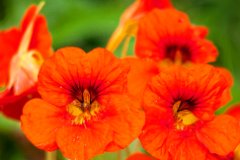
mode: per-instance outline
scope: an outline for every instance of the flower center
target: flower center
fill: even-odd
[[[91,100],[91,96],[88,90],[86,89],[84,89],[83,93],[80,95],[82,96],[80,99],[80,97],[74,100],[67,106],[67,110],[74,118],[72,122],[75,124],[85,124],[85,122],[91,120],[92,118],[96,116],[99,111],[99,104],[95,99],[92,103]]]
[[[173,107],[173,111],[175,119],[175,128],[178,130],[182,130],[187,126],[194,124],[194,123],[199,120],[198,119],[189,109],[189,103],[187,102],[182,101],[178,101],[174,103]]]
[[[166,47],[166,57],[173,61],[174,62],[185,62],[191,59],[191,53],[188,47],[186,46],[184,46],[170,45]]]

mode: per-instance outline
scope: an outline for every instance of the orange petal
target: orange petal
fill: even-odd
[[[208,110],[212,109],[214,111],[224,105],[231,100],[231,95],[230,90],[232,86],[232,81],[233,79],[229,72],[225,68],[224,70],[219,68],[213,67],[209,65],[202,65],[198,64],[198,65],[193,66],[191,70],[191,73],[197,83],[196,84],[195,88],[198,88],[198,91],[194,95],[200,97],[198,101],[199,105],[194,113],[201,117],[200,112],[204,113],[203,112],[204,110]],[[202,79],[199,82],[198,79]]]
[[[30,101],[24,106],[23,113],[21,117],[21,127],[23,131],[29,140],[37,147],[44,150],[48,151],[52,151],[57,149],[58,147],[56,143],[56,134],[60,127],[61,128],[66,122],[66,120],[64,115],[64,111],[40,99],[34,99]]]
[[[127,20],[132,19],[138,19],[145,15],[148,11],[149,12],[154,9],[159,8],[157,9],[171,8],[172,6],[170,0],[135,0],[124,12],[121,17],[120,24],[122,24],[126,22]]]
[[[68,158],[73,159],[83,160],[87,160],[99,154],[103,153],[104,150],[106,145],[111,141],[111,132],[109,132],[109,126],[103,123],[99,122],[96,123],[90,126],[86,126],[86,129],[82,126],[72,126],[64,127],[59,130],[57,134],[57,143],[63,155]]]
[[[46,18],[44,16],[40,15],[39,14],[36,18],[33,29],[33,32],[32,37],[30,43],[29,50],[36,50],[39,52],[40,52],[44,59],[45,59],[52,55],[53,54],[52,47],[52,38],[47,26]]]
[[[2,86],[7,85],[9,78],[9,69],[11,60],[13,55],[16,54],[20,40],[20,32],[18,29],[14,28],[13,28],[6,31],[1,31],[0,34],[0,61],[1,59],[0,68],[0,74],[1,72],[0,81],[0,86]]]
[[[107,122],[111,127],[113,138],[112,142],[107,146],[106,151],[110,151],[111,152],[119,150],[124,148],[128,146],[132,141],[138,137],[141,132],[143,125],[144,125],[145,117],[144,113],[140,106],[140,104],[136,101],[134,101],[134,98],[130,99],[129,97],[125,96],[117,96],[117,95],[105,99],[105,104],[106,104],[108,100],[109,109],[109,113],[106,114],[105,119]]]
[[[206,160],[206,155],[208,151],[207,150],[197,139],[194,132],[191,130],[182,131],[178,131],[172,130],[172,131],[169,135],[167,140],[168,146],[168,150],[171,154],[172,159],[175,160],[195,160],[197,154],[197,160]]]
[[[170,116],[172,116],[166,112],[162,112],[156,109],[151,109],[147,110],[146,111],[146,121],[141,134],[139,138],[144,149],[153,156],[157,158],[164,159],[168,160],[170,157],[166,143],[171,126],[171,120]]]
[[[18,52],[17,54],[20,56],[22,54],[26,53],[28,51],[32,36],[33,32],[33,28],[37,17],[40,11],[44,4],[44,2],[41,2],[38,7],[34,5],[30,6],[24,16],[21,28],[22,30],[22,36],[21,41],[19,45]]]
[[[228,114],[236,118],[239,122],[240,124],[240,104],[236,104],[238,105],[235,105],[231,107],[227,110],[227,114]]]
[[[127,62],[131,67],[130,71],[128,75],[128,89],[130,94],[141,99],[142,99],[142,94],[146,87],[146,85],[148,82],[153,76],[158,74],[159,72],[158,68],[154,61],[148,60],[144,60],[136,58],[129,58],[122,59]]]
[[[82,70],[78,69],[76,64],[82,65],[77,62],[82,59],[86,53],[83,50],[75,48],[69,48],[71,47],[67,48],[66,48],[58,50],[52,57],[44,62],[40,71],[39,75],[38,90],[43,99],[57,106],[64,106],[72,101],[71,92],[71,84],[79,77],[77,77],[79,73],[77,72],[84,72],[83,68]],[[76,77],[71,77],[74,75]]]
[[[208,28],[204,26],[192,26],[193,32],[194,32],[196,36],[198,36],[202,38],[205,38],[207,36],[208,32]]]
[[[231,154],[227,156],[220,156],[216,154],[208,153],[206,159],[207,160],[237,160],[239,159],[234,159],[232,154]]]
[[[78,87],[86,88],[90,86],[96,88],[96,92],[100,95],[116,94],[123,93],[126,89],[126,84],[127,80],[126,78],[129,68],[129,66],[116,58],[113,54],[104,49],[99,48],[94,50],[87,54],[82,50],[78,48],[71,47],[67,47],[59,50],[50,59],[46,60],[41,69],[39,76],[39,91],[43,99],[57,106],[63,106],[71,102],[78,93],[74,93],[80,88]]]
[[[95,85],[98,86],[99,94],[103,95],[116,94],[121,94],[127,90],[127,75],[129,71],[130,68],[128,64],[122,61],[117,58],[110,52],[102,48],[97,48],[87,53],[87,58],[88,58],[92,68],[91,77],[92,80],[95,80]],[[104,56],[104,60],[102,59]]]
[[[29,27],[30,24],[33,23],[32,25],[30,37],[28,46],[28,50],[36,50],[42,54],[43,58],[45,58],[49,57],[52,53],[51,44],[52,46],[52,40],[50,32],[48,30],[46,19],[45,17],[37,13],[40,11],[40,10],[43,4],[40,3],[40,6],[36,6],[34,5],[30,6],[26,13],[25,13],[24,17],[22,21],[21,28],[23,34],[25,34],[25,33]]]
[[[30,88],[20,95],[13,95],[13,92],[11,91],[6,90],[6,91],[1,94],[0,95],[0,104],[2,113],[8,117],[19,120],[21,115],[22,115],[22,109],[25,103],[31,99],[33,98],[40,97],[40,95],[38,94],[36,86]],[[2,98],[1,95],[3,94],[5,94]],[[9,93],[6,93],[7,92]]]
[[[197,132],[197,136],[200,142],[201,141],[211,153],[215,153],[222,156],[226,156],[227,155],[234,150],[239,143],[240,141],[240,132],[239,123],[233,117],[226,115],[222,115],[218,116],[213,120],[209,122],[202,126],[202,128]]]

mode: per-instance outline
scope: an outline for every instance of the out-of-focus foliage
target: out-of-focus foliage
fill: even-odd
[[[115,27],[118,23],[119,16],[126,6],[131,3],[131,1],[123,0],[116,0],[114,1],[106,0],[45,0],[46,4],[41,12],[47,17],[49,28],[53,36],[53,40],[54,50],[64,46],[71,45],[78,46],[88,51],[96,46],[100,46],[104,47],[108,38]],[[33,3],[37,4],[41,1],[37,0],[23,0],[20,2],[16,0],[5,0],[0,2],[1,8],[4,8],[1,14],[0,29],[6,28],[12,25],[17,25],[22,16],[23,12],[27,8],[29,4]]]
[[[45,15],[48,21],[49,29],[53,37],[53,44],[54,50],[66,46],[78,46],[88,51],[96,47],[104,47],[107,41],[117,24],[121,14],[127,6],[133,2],[133,0],[46,0],[46,4],[41,12]],[[217,113],[221,113],[228,105],[235,103],[240,102],[240,94],[239,90],[240,84],[240,62],[238,62],[240,58],[240,13],[238,8],[240,5],[240,0],[174,0],[173,3],[178,9],[188,13],[192,22],[198,25],[204,25],[209,27],[209,38],[217,45],[220,54],[217,61],[214,65],[226,67],[231,71],[235,79],[234,86],[232,90],[233,96],[233,100],[224,108]],[[36,149],[27,143],[19,128],[19,124],[0,115],[0,159],[7,160],[33,160],[43,159],[43,152]],[[4,29],[18,25],[23,14],[26,9],[31,3],[38,4],[40,0],[0,0],[0,29]],[[94,160],[116,159],[117,154],[108,153],[97,157]],[[122,151],[123,157],[126,151]],[[63,159],[62,157],[58,157],[59,160]]]

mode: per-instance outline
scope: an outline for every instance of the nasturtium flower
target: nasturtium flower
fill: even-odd
[[[135,153],[129,156],[126,160],[156,160],[156,159],[148,155],[138,152],[139,153]]]
[[[162,9],[165,8],[171,8],[172,6],[171,1],[169,0],[137,0],[127,8],[122,15],[118,26],[112,35],[107,45],[107,49],[114,51],[126,37],[135,35],[138,27],[138,22],[140,18],[152,10],[156,8]]]
[[[135,49],[136,55],[142,58],[151,58],[157,61],[164,60],[169,60],[172,62],[178,62],[183,63],[187,62],[200,63],[206,63],[215,61],[218,54],[217,50],[213,43],[205,38],[208,32],[206,28],[202,26],[196,26],[191,24],[189,18],[185,13],[178,11],[174,9],[166,9],[162,10],[158,9],[155,9],[145,16],[139,21],[139,25],[138,32],[136,38],[136,45]]]
[[[144,148],[153,156],[160,159],[168,160],[172,159],[185,160],[206,160],[207,153],[216,154],[220,156],[226,156],[236,147],[240,140],[240,131],[238,123],[234,118],[228,115],[223,115],[215,116],[215,110],[225,104],[230,98],[229,91],[232,84],[232,77],[228,74],[226,70],[218,68],[205,64],[200,64],[196,65],[192,65],[187,67],[178,65],[162,71],[149,82],[143,94],[143,103],[142,103],[146,116],[146,121],[141,134],[139,138]]]
[[[68,47],[59,50],[50,58],[46,60],[41,69],[39,75],[38,90],[43,99],[34,99],[30,101],[25,105],[21,119],[22,129],[29,140],[38,148],[48,151],[52,151],[59,148],[67,158],[83,160],[92,158],[92,157],[105,151],[114,151],[125,148],[139,135],[143,126],[145,120],[144,113],[139,104],[135,102],[133,98],[127,95],[127,76],[129,69],[128,64],[121,60],[116,58],[113,54],[106,50],[101,48],[94,49],[87,54],[81,49],[73,47]]]
[[[47,23],[45,17],[39,13],[43,5],[41,2],[39,6],[33,5],[29,7],[23,19],[19,28],[11,28],[7,30],[0,31],[0,74],[1,72],[0,81],[0,86],[2,86],[6,89],[0,93],[0,108],[4,114],[15,119],[19,119],[22,112],[22,108],[25,102],[33,97],[38,95],[36,87],[38,73],[43,62],[45,58],[49,57],[52,53],[51,44],[52,46],[52,41],[51,36],[47,28]]]

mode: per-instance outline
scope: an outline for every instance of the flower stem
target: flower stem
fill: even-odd
[[[45,160],[57,160],[57,152],[55,151],[51,152],[45,152]]]
[[[134,152],[140,151],[141,145],[140,141],[137,139],[134,147]]]
[[[132,36],[128,36],[128,38],[127,36],[124,42],[122,51],[121,56],[121,58],[125,58],[127,55],[129,45],[131,37]]]
[[[129,146],[125,149],[125,150],[127,157],[131,155],[131,152]]]
[[[117,160],[121,160],[122,158],[121,150],[117,152]]]

